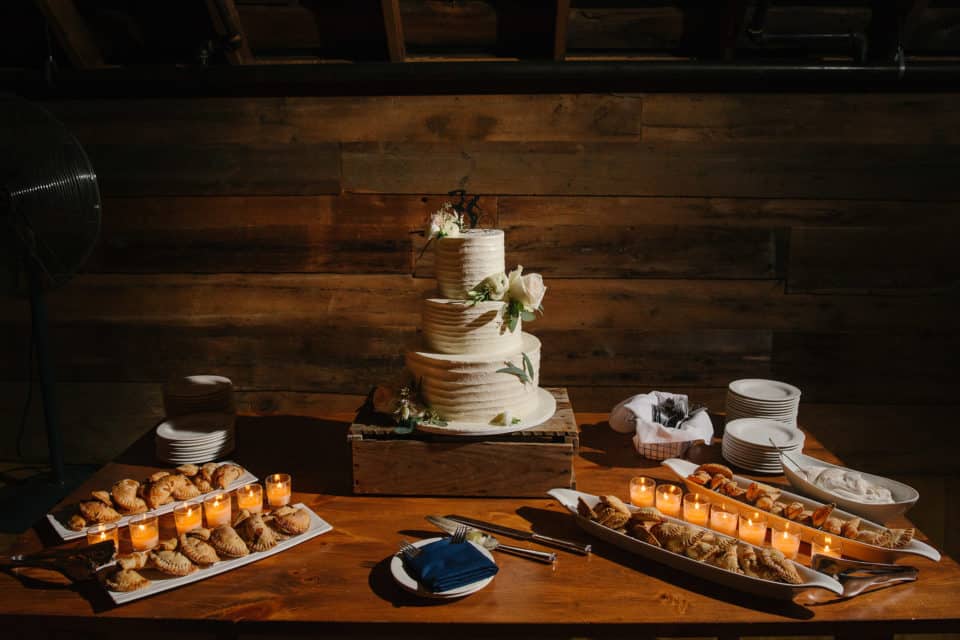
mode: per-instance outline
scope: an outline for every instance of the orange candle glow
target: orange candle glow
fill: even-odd
[[[710,505],[709,501],[699,494],[689,493],[683,496],[683,519],[691,524],[702,526],[706,526],[708,518]]]
[[[207,526],[211,528],[226,524],[230,524],[231,520],[231,502],[228,494],[217,494],[207,498],[204,502],[204,513],[206,520]]]
[[[87,529],[86,534],[87,542],[91,545],[106,541],[113,541],[115,549],[118,549],[118,528],[116,524],[106,523],[101,523]]]
[[[178,534],[183,534],[202,526],[202,508],[200,504],[195,502],[187,502],[174,509],[174,515],[175,523]]]
[[[746,542],[758,546],[762,546],[765,540],[767,528],[767,522],[766,517],[763,513],[755,511],[747,516],[741,514],[739,518],[739,537]]]
[[[682,490],[678,486],[670,484],[666,484],[656,487],[656,508],[665,515],[676,518],[680,518]]]
[[[274,508],[289,504],[291,498],[292,486],[292,481],[290,475],[286,474],[272,474],[266,478],[266,483],[267,499],[270,506]]]
[[[237,504],[239,509],[244,509],[251,513],[258,513],[262,511],[263,505],[263,498],[262,485],[254,483],[240,488],[236,491]]]
[[[798,553],[800,542],[800,537],[795,528],[790,528],[789,524],[784,523],[783,528],[774,528],[772,533],[771,542],[772,546],[782,552],[784,556],[790,559],[794,559]]]
[[[652,478],[641,476],[631,478],[629,485],[629,492],[631,504],[638,507],[653,507],[655,503],[655,493],[656,481]]]
[[[159,534],[158,519],[156,515],[151,513],[146,513],[135,516],[130,519],[128,529],[132,546],[135,551],[142,551],[154,548],[159,543]]]

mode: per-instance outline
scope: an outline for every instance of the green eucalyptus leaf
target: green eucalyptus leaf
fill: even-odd
[[[506,362],[508,366],[501,369],[497,370],[498,373],[505,373],[517,376],[522,383],[526,383],[530,382],[530,378],[527,375],[524,370],[517,367],[511,362]]]

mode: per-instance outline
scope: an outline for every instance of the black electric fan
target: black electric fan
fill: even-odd
[[[47,435],[51,473],[46,482],[56,487],[63,487],[66,481],[55,391],[55,379],[48,337],[46,295],[51,290],[64,285],[87,259],[99,234],[101,206],[95,173],[87,156],[79,143],[64,126],[44,109],[14,96],[0,95],[0,261],[0,297],[27,297],[30,302],[32,347],[36,356]]]

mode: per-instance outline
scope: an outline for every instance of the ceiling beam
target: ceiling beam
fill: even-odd
[[[207,0],[207,5],[215,31],[222,39],[226,58],[230,64],[239,65],[253,64],[255,61],[234,0]]]
[[[389,58],[390,62],[403,62],[406,56],[405,49],[405,43],[403,27],[399,4],[399,0],[381,0],[382,11]]]
[[[101,50],[87,26],[85,21],[78,11],[73,0],[35,0],[36,5],[44,15],[71,63],[75,68],[83,70],[99,68],[105,66]]]

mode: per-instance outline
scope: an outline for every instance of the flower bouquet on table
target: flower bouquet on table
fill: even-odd
[[[711,442],[714,432],[712,423],[704,407],[691,408],[687,395],[653,391],[646,394],[635,395],[618,404],[611,412],[609,423],[614,430],[623,433],[634,433],[633,442],[640,455],[655,460],[662,460],[673,457],[682,457],[689,447],[698,441]]]

